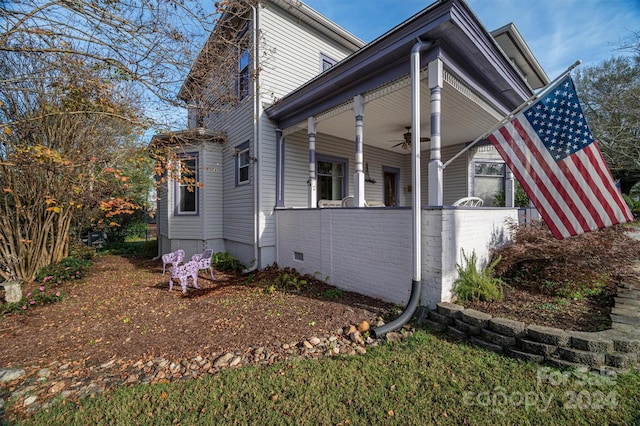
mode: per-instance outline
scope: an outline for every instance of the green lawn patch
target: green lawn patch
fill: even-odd
[[[173,383],[122,387],[113,392],[76,402],[59,401],[23,424],[41,425],[62,424],[120,424],[124,425],[161,424],[300,424],[347,425],[391,424],[408,425],[443,424],[634,424],[640,417],[640,373],[636,372],[608,377],[592,373],[556,369],[511,359],[462,343],[452,342],[419,329],[408,342],[371,349],[363,356],[297,360],[266,367],[248,366],[197,379]]]

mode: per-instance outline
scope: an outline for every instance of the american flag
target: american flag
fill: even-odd
[[[586,122],[571,77],[567,76],[545,95],[493,132],[488,137],[519,181],[555,237],[559,239],[633,220],[632,213],[616,187],[614,180]]]

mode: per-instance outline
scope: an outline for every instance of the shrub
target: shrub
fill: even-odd
[[[69,250],[69,256],[81,259],[91,260],[97,256],[97,252],[96,252],[95,248],[89,246],[81,242],[76,242],[78,243],[71,244]]]
[[[156,238],[148,241],[117,241],[108,243],[102,253],[108,254],[123,255],[147,258],[152,258],[156,256],[158,251],[158,242]]]
[[[88,269],[91,264],[90,260],[73,257],[67,257],[58,263],[42,268],[38,273],[36,277],[36,281],[41,282],[49,282],[52,284],[59,284],[68,281],[81,279]]]
[[[627,235],[624,226],[614,226],[560,240],[553,237],[545,224],[541,222],[534,222],[527,225],[512,225],[514,240],[496,251],[494,256],[500,256],[502,260],[495,268],[496,276],[514,286],[555,296],[578,295],[586,296],[598,294],[608,286],[614,287],[617,280],[627,273],[640,256],[640,243]]]
[[[459,277],[455,280],[453,289],[454,293],[458,295],[458,300],[462,302],[469,301],[486,301],[501,300],[503,296],[502,289],[502,280],[493,276],[495,266],[500,262],[499,256],[483,270],[479,271],[477,267],[477,257],[475,251],[473,251],[470,258],[466,256],[463,249],[462,254],[466,266],[457,265]]]
[[[623,197],[630,209],[635,218],[639,218],[640,216],[640,201],[638,201],[634,200],[631,196],[624,194],[623,193]]]
[[[240,271],[244,269],[244,267],[240,261],[228,251],[224,252],[218,252],[213,254],[212,259],[212,266],[216,269],[222,271]]]
[[[50,276],[48,276],[43,279],[44,282],[34,290],[26,294],[20,301],[15,303],[5,304],[1,307],[0,312],[2,314],[13,312],[25,313],[28,310],[41,305],[54,303],[60,301],[64,298],[64,293],[55,285],[49,284]]]

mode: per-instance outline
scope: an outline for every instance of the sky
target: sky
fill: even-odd
[[[634,32],[640,32],[640,0],[466,0],[469,6],[487,30],[491,31],[513,22],[551,80],[561,74],[578,59],[582,60],[582,66],[592,66],[612,57],[628,54],[619,50],[619,44],[625,40],[636,39]],[[364,41],[371,41],[433,3],[433,0],[302,0],[306,4]]]

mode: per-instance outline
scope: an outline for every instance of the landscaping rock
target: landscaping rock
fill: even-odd
[[[18,368],[2,368],[4,369],[0,369],[0,382],[9,382],[19,378],[25,375],[26,374],[25,370]]]

